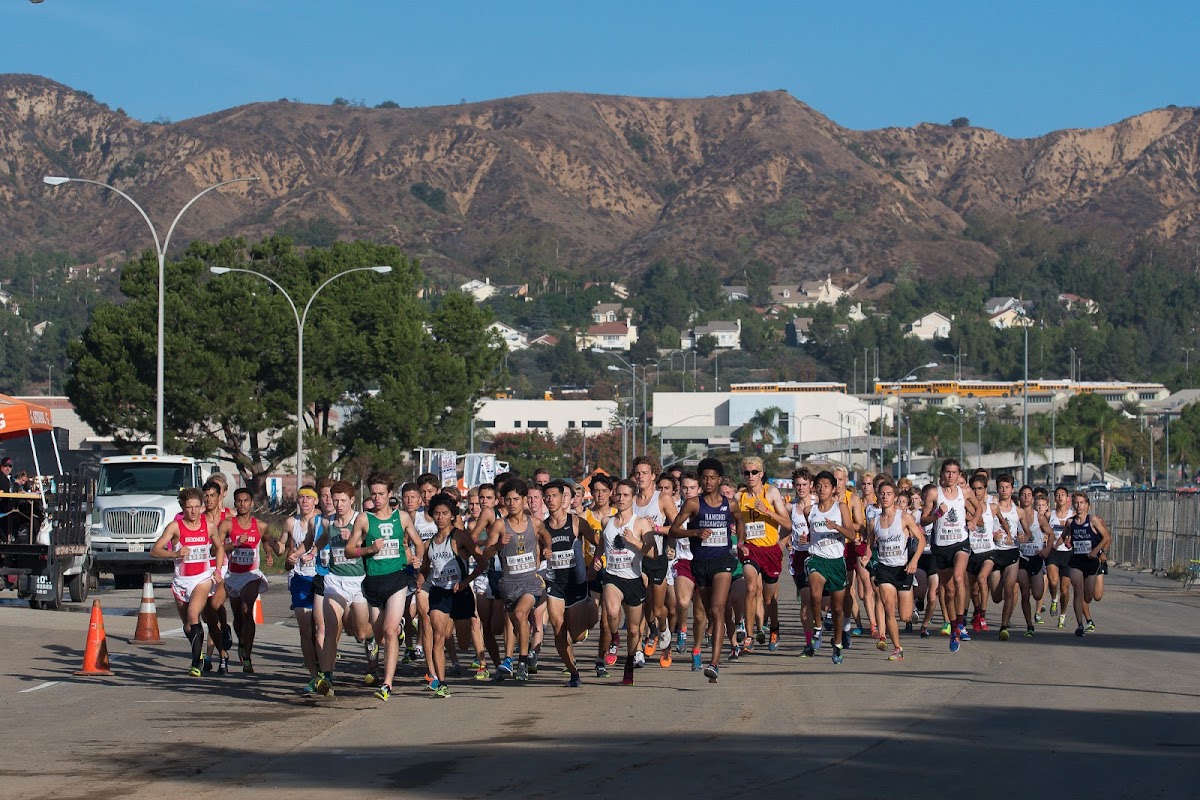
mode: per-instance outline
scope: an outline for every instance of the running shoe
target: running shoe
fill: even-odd
[[[242,658],[242,672],[245,674],[254,674],[255,671],[250,657],[247,655]]]
[[[570,676],[570,678],[567,684],[568,688],[580,688],[582,685],[581,675],[577,672]]]
[[[710,664],[704,667],[703,673],[710,683],[717,683],[719,676],[719,670],[717,666],[713,664]]]
[[[1053,599],[1050,608],[1050,615],[1053,616],[1058,613],[1058,603],[1057,599]]]
[[[369,687],[374,686],[377,681],[377,679],[373,671],[371,671],[364,674],[363,680],[364,684]]]
[[[435,690],[439,683],[438,679],[427,673],[423,676],[424,688],[430,690]]]
[[[815,656],[815,650],[813,645],[807,645],[802,651],[800,657],[803,658],[809,658]]]
[[[447,675],[451,677],[462,677],[462,667],[458,664],[453,664],[447,668]]]
[[[949,644],[949,648],[951,652],[958,652],[960,647],[959,637],[952,635]]]
[[[972,640],[970,633],[966,631],[965,626],[959,628],[958,633],[958,638],[960,642],[968,642]]]
[[[415,652],[411,649],[406,649],[404,655],[401,660],[401,664],[410,665],[416,662],[416,657]]]
[[[877,649],[881,651],[886,651],[888,644],[886,638],[881,637],[877,641]]]
[[[849,632],[854,636],[859,636],[863,635],[864,630],[861,626],[855,625]]]
[[[641,651],[635,651],[634,658],[634,668],[640,669],[646,665],[645,657]]]
[[[538,670],[538,653],[535,651],[529,653],[527,661],[529,674],[537,674]]]
[[[892,653],[888,658],[889,661],[902,661],[904,657],[903,648],[899,647],[894,649]]]
[[[913,623],[910,621],[906,622],[904,632],[907,633],[913,633]]]
[[[604,657],[604,663],[608,666],[614,666],[617,660],[618,648],[615,636],[613,643],[608,649]]]
[[[821,648],[823,641],[822,631],[816,631],[814,635],[813,641],[813,645],[814,651],[818,650]]]
[[[472,661],[471,668],[473,671],[477,671],[485,665],[479,660],[477,659]]]
[[[634,679],[632,675],[627,673],[623,675],[622,681],[622,685],[630,686],[634,685]]]
[[[560,675],[563,676],[568,677],[572,674],[570,669],[564,666],[560,670]]]
[[[676,634],[676,650],[681,653],[685,652],[687,636],[685,632],[681,631]]]
[[[836,665],[842,664],[844,660],[843,651],[843,647],[839,645],[835,644],[833,648],[832,662]]]
[[[378,660],[379,646],[377,640],[372,638],[363,642],[364,651],[368,661]]]
[[[529,672],[528,665],[524,662],[518,662],[515,669],[514,678],[519,681],[524,681],[528,680]]]
[[[390,699],[392,692],[391,687],[387,684],[383,684],[374,692],[374,697],[385,702]]]
[[[779,632],[771,632],[769,635],[769,640],[768,649],[772,652],[777,651],[779,646]]]
[[[1007,627],[1002,626],[999,632],[998,637],[1000,641],[1008,641],[1010,637]]]
[[[1065,614],[1058,616],[1058,620],[1057,625],[1058,628],[1064,628],[1065,622]]]
[[[211,672],[213,669],[212,658],[205,658],[203,661],[203,666],[202,671],[205,673]]]
[[[920,638],[929,638],[930,634],[926,626],[921,626],[919,634]]]
[[[740,647],[745,644],[746,639],[748,638],[744,623],[739,623],[734,634],[734,643]]]
[[[602,663],[596,663],[595,668],[596,678],[605,678],[609,677],[608,669],[606,665]]]
[[[511,677],[514,675],[514,668],[512,658],[504,658],[498,666],[498,674],[500,678]]]
[[[671,635],[669,629],[660,632],[657,643],[659,649],[661,650],[669,648],[671,639]]]
[[[231,628],[227,625],[226,625],[221,628],[222,641],[222,645],[221,649],[226,652],[233,649],[233,640]]]
[[[1027,629],[1024,635],[1028,638],[1033,638],[1035,633],[1034,628],[1031,627]]]
[[[1091,620],[1087,620],[1085,626],[1085,632],[1093,632],[1097,629],[1095,623]]]
[[[223,656],[219,660],[216,672],[219,675],[223,676],[228,674],[228,658]]]
[[[989,628],[985,617],[981,616],[979,619],[979,631],[984,632],[988,632]]]
[[[1085,628],[1081,625],[1076,628],[1075,633],[1076,637],[1083,637],[1085,634]]]
[[[664,668],[669,668],[673,662],[669,649],[664,649],[661,654],[659,659],[660,667]]]
[[[439,685],[435,691],[433,696],[436,698],[445,698],[451,696],[448,687],[444,683]]]
[[[417,644],[414,649],[414,655],[415,659],[420,660],[424,660],[425,655],[424,650],[422,645]]]
[[[706,632],[703,638],[703,647],[707,648],[711,647],[712,643],[711,634]]]
[[[317,687],[320,681],[320,677],[313,677],[301,690],[301,694],[308,696],[314,696],[317,692]]]
[[[1041,614],[1037,613],[1034,617],[1034,622],[1039,625],[1044,624],[1044,620]]]
[[[758,644],[767,644],[767,633],[761,625],[756,631],[755,638]]]
[[[488,670],[485,667],[481,666],[475,671],[474,680],[479,681],[485,681],[489,680],[491,676]]]
[[[201,662],[192,662],[189,669],[189,677],[198,678],[203,675],[203,668]]]
[[[700,653],[693,653],[691,662],[692,666],[692,671],[699,671],[703,669],[703,665],[701,655]]]
[[[942,626],[941,633],[942,636],[951,636],[951,624],[948,622]]]
[[[825,631],[832,632],[833,630],[833,622],[831,613],[827,612],[826,613],[823,619],[823,627]]]
[[[971,625],[974,632],[979,632],[981,629],[981,616],[977,610],[972,617],[972,621]]]
[[[657,649],[657,637],[647,637],[643,642],[643,646],[639,652],[641,652],[646,656],[653,656]]]
[[[880,635],[878,626],[872,625],[870,632],[871,638],[879,638]]]
[[[731,648],[731,652],[729,658],[730,662],[737,662],[740,660],[741,648],[734,644]]]

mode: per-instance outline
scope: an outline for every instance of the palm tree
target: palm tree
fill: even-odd
[[[738,439],[745,445],[749,446],[756,442],[763,446],[779,444],[786,445],[788,428],[788,414],[781,408],[777,406],[770,406],[756,411],[738,432]]]

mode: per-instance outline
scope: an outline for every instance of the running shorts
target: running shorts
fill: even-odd
[[[507,610],[514,611],[522,596],[531,595],[535,597],[535,606],[540,604],[544,599],[544,581],[538,573],[532,572],[511,578],[501,577],[499,584],[500,590],[500,595],[503,599]]]
[[[661,585],[665,583],[667,576],[668,560],[665,554],[652,558],[644,558],[642,562],[642,571],[651,585]]]
[[[335,602],[348,606],[352,604],[366,602],[362,589],[365,576],[345,576],[330,574],[325,576],[324,587],[324,596]]]
[[[969,542],[965,538],[963,541],[955,544],[942,546],[934,545],[931,548],[931,552],[933,564],[936,571],[944,571],[953,569],[956,557],[959,552],[969,552]]]
[[[587,583],[574,584],[570,583],[559,583],[555,581],[548,580],[545,585],[546,597],[564,601],[567,606],[571,606],[589,597],[589,589]]]
[[[1046,562],[1048,566],[1054,566],[1061,570],[1068,569],[1072,554],[1070,550],[1064,551],[1052,549],[1047,557]]]
[[[268,589],[268,581],[261,571],[255,571],[243,573],[230,573],[225,579],[227,595],[232,598],[239,598],[242,589],[257,581],[260,595],[266,593]]]
[[[983,553],[971,553],[968,559],[967,570],[968,574],[975,576],[979,575],[985,563],[994,560],[994,555],[996,551],[991,550]]]
[[[695,586],[700,589],[711,588],[713,584],[713,580],[716,575],[722,573],[732,573],[736,562],[731,552],[710,558],[694,558],[691,563],[691,568]]]
[[[294,574],[288,579],[288,587],[291,597],[290,609],[312,609],[314,597],[314,576],[309,576]]]
[[[748,556],[743,560],[743,564],[753,566],[760,574],[764,583],[773,584],[777,582],[782,569],[782,550],[778,545],[768,546],[758,546],[747,542]]]
[[[845,558],[827,558],[810,555],[805,564],[805,568],[809,578],[815,573],[821,575],[825,580],[825,586],[831,593],[843,591],[847,586],[848,582]]]
[[[640,578],[628,579],[606,575],[603,581],[605,586],[613,586],[621,593],[623,605],[629,607],[641,606],[646,600],[646,586]]]
[[[215,592],[215,585],[212,581],[214,575],[211,570],[203,574],[192,576],[175,576],[172,582],[172,595],[182,603],[189,603],[194,590],[205,582],[210,582],[205,594],[211,597]]]
[[[1045,561],[1041,555],[1035,555],[1028,558],[1021,558],[1019,563],[1022,570],[1031,576],[1040,574],[1044,571]]]
[[[913,590],[914,575],[907,572],[905,566],[894,567],[879,563],[874,570],[874,582],[876,586],[891,585],[898,591],[909,591]]]
[[[796,586],[797,592],[808,588],[807,573],[805,569],[805,564],[809,556],[809,551],[805,550],[804,551],[796,550],[791,554],[790,569],[794,582]]]
[[[1094,576],[1101,573],[1101,568],[1102,562],[1098,559],[1081,556],[1072,555],[1069,561],[1069,568],[1072,570],[1078,570],[1082,572],[1085,577]],[[1103,574],[1107,574],[1106,569]]]
[[[1019,550],[1014,547],[1009,549],[997,549],[987,555],[994,563],[994,569],[1000,571],[1018,562],[1019,556]]]
[[[446,614],[453,620],[468,620],[475,616],[476,608],[474,594],[470,587],[457,592],[439,587],[431,586],[428,591],[430,612],[436,611]]]
[[[918,560],[918,570],[923,571],[928,575],[932,572],[932,553],[923,553]]]
[[[675,562],[675,568],[676,578],[683,578],[695,583],[692,570],[692,559],[680,559]]]
[[[409,583],[409,577],[403,569],[380,575],[366,575],[362,583],[362,594],[369,606],[381,609],[385,607],[389,599],[395,594],[408,591]]]

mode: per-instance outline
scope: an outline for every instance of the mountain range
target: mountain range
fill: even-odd
[[[198,201],[181,223],[174,242],[236,234],[254,239],[280,229],[311,237],[365,238],[402,245],[437,275],[519,280],[554,270],[619,277],[636,274],[658,258],[707,263],[734,279],[754,260],[768,263],[779,281],[846,271],[878,277],[908,266],[927,275],[989,274],[997,256],[984,245],[961,236],[971,214],[1027,217],[1065,226],[1112,229],[1124,237],[1152,235],[1172,240],[1200,239],[1200,114],[1194,107],[1157,109],[1101,128],[1058,131],[1031,139],[1011,139],[964,121],[867,131],[848,130],[783,91],[698,99],[659,99],[556,93],[430,108],[317,105],[283,100],[250,104],[183,121],[144,123],[96,101],[88,94],[34,75],[0,75],[0,217],[4,222],[3,254],[49,247],[100,257],[138,251],[150,244],[145,224],[120,199],[90,186],[44,186],[43,175],[67,175],[112,183],[138,200],[164,231],[178,209],[205,186],[234,177],[257,176],[258,182],[227,187]]]

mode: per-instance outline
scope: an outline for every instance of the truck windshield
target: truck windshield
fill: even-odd
[[[164,495],[173,496],[182,488],[192,485],[192,467],[186,464],[134,463],[122,464],[101,464],[97,488],[97,495],[104,496],[139,494]]]

